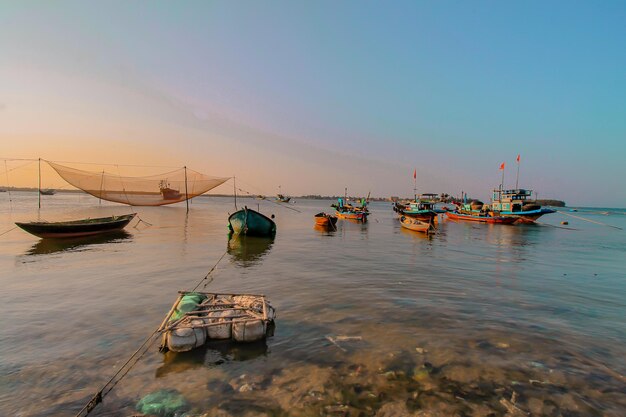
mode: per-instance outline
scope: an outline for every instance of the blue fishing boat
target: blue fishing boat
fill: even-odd
[[[491,210],[498,213],[499,216],[516,218],[517,222],[522,223],[534,223],[540,217],[546,214],[555,213],[556,210],[541,207],[536,201],[531,201],[532,190],[520,189],[515,189],[505,190],[501,188],[493,190],[491,206]]]
[[[244,208],[234,213],[229,216],[228,225],[230,232],[238,235],[257,236],[273,236],[276,232],[276,225],[273,220],[262,214],[257,211],[244,207]]]

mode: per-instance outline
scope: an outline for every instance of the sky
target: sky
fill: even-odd
[[[413,170],[417,169],[417,193],[467,193],[485,201],[501,180],[500,163],[505,162],[505,187],[515,186],[517,154],[521,155],[519,186],[536,190],[541,198],[564,199],[569,205],[626,207],[626,4],[622,1],[386,1],[225,1],[41,2],[0,0],[0,160],[26,158],[124,165],[142,165],[175,167],[186,166],[213,176],[236,176],[241,187],[255,194],[276,194],[279,184],[285,194],[341,195],[346,187],[351,195],[406,196],[413,195]],[[37,184],[32,167],[9,171],[9,185]],[[0,185],[8,181],[0,165]],[[214,190],[229,193],[229,184]]]

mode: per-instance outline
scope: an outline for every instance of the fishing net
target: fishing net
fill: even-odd
[[[183,168],[158,175],[138,177],[121,176],[103,171],[99,172],[93,172],[76,169],[47,161],[50,166],[66,181],[72,185],[96,197],[104,200],[138,206],[156,206],[177,203],[200,195],[226,182],[229,178],[208,176],[192,170]]]

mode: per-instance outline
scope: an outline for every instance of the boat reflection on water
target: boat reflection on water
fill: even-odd
[[[132,238],[132,234],[122,230],[99,235],[73,238],[55,239],[41,239],[26,252],[26,255],[33,255],[50,254],[58,252],[88,250],[90,246],[121,242]]]
[[[254,266],[260,262],[264,256],[266,256],[272,246],[274,241],[274,237],[261,237],[241,235],[232,235],[228,242],[228,246],[227,251],[238,266],[247,267]]]
[[[188,370],[203,367],[215,367],[227,362],[239,362],[251,360],[267,355],[268,351],[268,347],[265,340],[249,343],[237,343],[229,341],[221,341],[209,342],[203,347],[186,352],[178,353],[170,351],[166,352],[163,356],[163,363],[156,371],[156,378],[163,377],[169,374],[184,372]]]

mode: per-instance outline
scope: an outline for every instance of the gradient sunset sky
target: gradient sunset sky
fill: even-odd
[[[506,161],[505,186],[515,186],[515,157],[521,153],[520,186],[537,190],[542,198],[561,198],[571,205],[626,207],[626,1],[511,1],[339,1],[31,2],[0,0],[0,158],[42,158],[59,161],[184,166],[215,176],[237,176],[255,193],[276,194],[279,183],[286,194],[342,194],[345,186],[350,194],[382,196],[413,194],[413,168],[417,168],[418,192],[468,193],[488,201],[489,190],[500,183],[499,165]],[[230,192],[228,184],[214,192]]]

